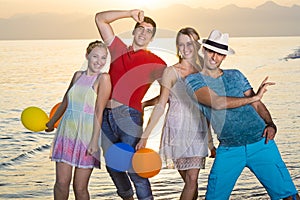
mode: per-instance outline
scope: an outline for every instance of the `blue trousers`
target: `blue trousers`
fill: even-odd
[[[276,200],[288,197],[297,193],[297,191],[285,164],[282,159],[274,140],[269,140],[268,144],[265,144],[265,139],[262,139],[261,141],[243,146],[235,147],[226,147],[220,146],[217,150],[217,155],[211,170],[209,177],[206,195],[206,200],[225,200],[229,199],[232,190],[238,178],[245,167],[248,167],[254,174],[267,191],[272,200]]]
[[[134,109],[124,105],[111,109],[105,109],[103,114],[102,133],[101,144],[104,155],[107,150],[112,144],[120,142],[128,144],[135,149],[135,147],[139,140],[143,130],[142,127],[143,122],[142,113]],[[137,198],[143,200],[152,200],[153,198],[151,187],[149,180],[141,177],[132,170],[128,170],[128,172],[120,172],[112,169],[108,166],[106,166],[107,170],[115,185],[116,186],[118,195],[124,199],[132,197],[134,195],[130,180],[132,181],[135,187]]]

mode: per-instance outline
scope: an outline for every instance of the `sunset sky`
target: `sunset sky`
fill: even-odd
[[[46,12],[69,13],[75,12],[82,13],[94,13],[101,10],[118,9],[146,8],[152,10],[160,8],[166,7],[173,4],[184,4],[194,8],[198,7],[209,8],[220,8],[229,4],[234,4],[241,7],[249,7],[254,8],[259,5],[263,4],[266,1],[258,0],[191,0],[25,0],[0,0],[0,18],[8,18],[20,13],[25,14],[31,13]],[[300,6],[300,0],[272,0],[276,3],[283,6],[291,6],[295,4]]]

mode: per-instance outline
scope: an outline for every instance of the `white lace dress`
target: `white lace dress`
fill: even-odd
[[[208,129],[206,120],[204,116],[197,107],[196,101],[191,98],[187,93],[185,82],[178,73],[174,67],[172,67],[175,71],[177,75],[177,81],[171,89],[169,97],[169,107],[166,116],[161,139],[160,150],[160,154],[165,163],[167,168],[175,168],[179,170],[184,170],[196,168],[204,168],[205,164],[205,159],[208,155],[208,142],[207,135]]]

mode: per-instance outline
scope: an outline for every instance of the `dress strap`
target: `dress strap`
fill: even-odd
[[[176,75],[177,79],[181,79],[181,77],[179,73],[176,69],[174,65],[170,67],[174,70],[174,71]]]

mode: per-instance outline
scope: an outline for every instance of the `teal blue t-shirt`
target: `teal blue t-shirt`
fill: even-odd
[[[241,107],[230,109],[216,110],[199,103],[199,107],[207,118],[208,118],[217,136],[221,146],[240,146],[256,142],[262,139],[263,132],[265,128],[265,122],[251,105],[246,105]],[[220,96],[237,97],[244,97],[244,92],[252,88],[247,79],[239,70],[223,70],[223,75],[215,79],[209,76],[202,75],[201,73],[192,74],[186,77],[186,82],[189,92],[192,94],[199,89],[207,86]]]

